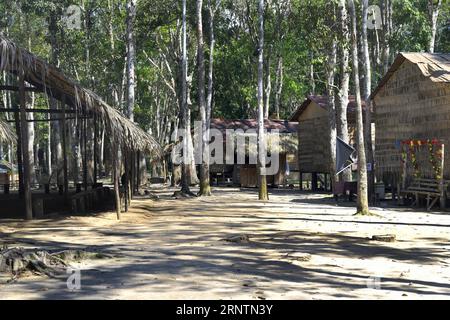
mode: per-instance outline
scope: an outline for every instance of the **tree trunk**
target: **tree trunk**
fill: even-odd
[[[134,122],[134,116],[135,94],[135,82],[136,78],[135,71],[136,56],[134,36],[134,25],[136,14],[136,0],[127,0],[127,29],[126,33],[127,45],[127,114],[129,119]]]
[[[209,141],[208,137],[206,108],[205,91],[205,68],[204,53],[203,30],[203,20],[202,18],[203,0],[197,0],[196,4],[197,26],[197,57],[198,79],[197,88],[198,86],[198,99],[202,130],[201,134],[202,156],[200,175],[200,189],[199,196],[210,196],[211,192],[209,174]]]
[[[430,19],[431,35],[429,42],[428,50],[430,53],[434,53],[435,47],[435,42],[437,30],[437,23],[439,15],[440,10],[442,5],[442,0],[438,0],[438,1],[435,5],[435,0],[428,0],[428,7]]]
[[[393,24],[392,19],[392,15],[393,7],[392,0],[382,0],[382,6],[383,34],[383,51],[382,55],[383,59],[383,74],[387,74],[391,61],[391,52],[390,47],[391,39]]]
[[[358,158],[358,185],[357,208],[357,214],[367,215],[369,214],[367,189],[367,172],[364,137],[363,119],[361,98],[359,73],[358,56],[358,52],[356,16],[356,10],[353,0],[349,0],[350,12],[352,23],[352,50],[353,72],[355,89],[356,103],[357,128]]]
[[[186,0],[183,0],[182,5],[182,70],[181,85],[182,97],[181,106],[182,130],[190,131],[190,123],[188,123],[188,114],[187,91],[187,41],[186,18]],[[182,176],[181,177],[181,192],[186,193],[190,193],[190,187],[188,181],[188,169],[189,163],[185,160],[189,157],[187,156],[188,148],[188,141],[185,136],[182,141],[183,147]]]
[[[268,53],[266,57],[265,66],[266,80],[266,84],[264,92],[264,119],[268,119],[269,118],[270,108],[270,100],[272,87],[271,82],[270,64],[271,62],[271,48],[269,48]]]
[[[366,105],[365,112],[365,134],[366,152],[367,162],[370,166],[370,170],[368,173],[368,190],[369,200],[371,201],[374,189],[374,159],[372,141],[372,130],[371,125],[372,121],[371,116],[371,102],[370,95],[372,90],[371,85],[372,78],[371,69],[371,62],[370,60],[367,28],[368,6],[369,8],[368,0],[362,0],[362,36],[363,40],[362,44],[363,54],[364,77],[363,92],[363,99]]]
[[[30,180],[32,184],[37,183],[36,176],[35,165],[35,154],[34,150],[35,142],[35,122],[31,121],[27,123],[28,135],[28,140],[27,151],[29,155],[30,163]],[[27,108],[33,109],[35,104],[35,93],[33,92],[27,96],[27,104]],[[28,112],[27,115],[27,120],[34,120],[34,116],[32,112]]]
[[[276,118],[280,120],[280,113],[281,97],[283,85],[283,58],[280,53],[278,57],[277,67],[276,74],[276,86],[275,91],[276,89],[275,98],[275,106]]]
[[[264,0],[258,0],[259,29],[258,68],[258,88],[257,92],[258,104],[258,160],[258,178],[259,200],[268,200],[267,179],[265,172],[265,164],[266,142],[264,128],[264,89],[263,85],[264,59],[264,10]]]
[[[337,62],[337,44],[335,39],[333,39],[331,45],[330,51],[328,56],[327,77],[327,88],[328,110],[328,122],[330,137],[329,145],[330,147],[330,173],[332,177],[332,187],[333,193],[336,180],[336,136],[337,138],[336,122],[335,92],[334,88],[335,78],[335,70]]]
[[[346,0],[340,0],[339,5],[339,17],[341,38],[340,45],[340,75],[341,73],[339,96],[337,108],[337,135],[345,142],[349,144],[349,133],[348,126],[347,111],[349,100],[349,85],[351,73],[349,65],[349,45],[350,41],[349,36],[348,19],[348,15],[346,3]],[[343,172],[342,177],[342,181],[352,181],[352,173],[350,168]]]
[[[53,159],[49,159],[52,163],[56,169],[56,180],[58,185],[62,185],[62,170],[59,169],[62,168],[62,158],[61,131],[59,121],[52,121],[50,124],[51,128],[52,144],[52,152]],[[59,66],[59,47],[57,43],[56,35],[58,31],[57,17],[53,14],[50,18],[49,31],[50,35],[51,51],[51,61],[54,66]],[[57,109],[57,100],[50,96],[50,109]],[[58,118],[54,114],[49,117],[52,119]]]
[[[310,91],[310,95],[315,95],[316,91],[315,77],[314,72],[314,64],[313,62],[314,56],[312,52],[310,54],[310,68],[309,73]]]

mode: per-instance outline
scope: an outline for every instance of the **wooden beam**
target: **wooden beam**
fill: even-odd
[[[65,117],[66,108],[65,97],[64,94],[61,100],[62,110],[63,111],[62,116],[61,123],[62,131],[61,129],[62,135],[62,140],[63,162],[63,175],[64,191],[64,195],[66,203],[67,203],[68,199],[69,188],[68,179],[68,167],[67,152],[66,137],[67,133],[66,132],[67,128],[66,123],[66,115]]]
[[[30,162],[30,156],[26,148],[28,145],[29,136],[28,127],[26,123],[26,97],[24,76],[22,74],[19,78],[19,82],[20,88],[19,92],[20,106],[20,115],[22,143],[23,172],[24,182],[24,189],[25,211],[25,216],[26,220],[32,220],[33,216],[32,211],[31,178],[30,171],[31,171]]]
[[[27,109],[26,107],[25,112],[28,113],[44,113],[55,114],[59,114],[63,113],[63,111],[59,109]],[[19,108],[0,108],[0,113],[10,112],[14,113],[18,113],[20,112]],[[65,113],[75,114],[78,113],[76,110],[66,110]],[[86,116],[86,112],[81,115]]]
[[[0,85],[0,90],[3,91],[14,91],[18,92],[20,89],[20,87],[18,86],[4,85]],[[25,91],[28,92],[34,92],[38,93],[43,92],[43,90],[38,88],[32,87],[25,87]]]
[[[64,119],[62,118],[55,118],[51,119],[39,119],[27,120],[28,123],[35,122],[48,122],[57,121],[61,121]],[[73,120],[92,119],[92,117],[66,117],[65,120]],[[14,120],[7,120],[6,122],[10,123],[14,123],[16,121]]]

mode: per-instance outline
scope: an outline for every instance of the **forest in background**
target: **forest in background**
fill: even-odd
[[[127,20],[132,20],[135,46],[135,102],[133,112],[135,121],[158,138],[162,145],[168,143],[168,136],[180,112],[181,1],[157,0],[127,1],[135,4],[135,17],[128,17],[126,0],[107,0],[57,1],[45,0],[7,1],[0,1],[0,30],[5,36],[56,65],[67,74],[100,95],[105,101],[127,114]],[[264,104],[270,115],[286,119],[309,94],[326,94],[327,66],[331,42],[335,39],[346,46],[339,28],[338,10],[339,1],[309,0],[265,1]],[[209,0],[204,7],[205,58],[208,62],[212,27],[215,41],[212,104],[212,117],[235,118],[256,118],[257,48],[257,5],[250,0]],[[397,53],[401,51],[412,52],[428,51],[432,31],[429,0],[380,0],[369,3],[379,5],[382,11],[383,24],[381,29],[367,30],[373,74],[372,87],[379,81]],[[197,54],[195,1],[187,1],[187,23],[189,98],[193,120],[198,118],[196,63]],[[450,8],[445,0],[438,18],[435,48],[435,52],[450,52]],[[81,8],[80,29],[68,29],[63,18],[69,6],[74,4]],[[340,83],[341,71],[337,68],[336,83]],[[337,66],[341,64],[341,55],[337,54]],[[361,20],[361,11],[357,1],[357,12]],[[47,103],[38,99],[34,104]],[[42,140],[45,144],[45,137],[35,137]]]

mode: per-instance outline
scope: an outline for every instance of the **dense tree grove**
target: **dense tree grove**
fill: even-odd
[[[308,94],[328,94],[336,112],[329,120],[340,138],[348,139],[342,127],[346,126],[343,106],[349,94],[356,94],[352,73],[350,32],[352,25],[349,15],[348,0],[266,0],[262,3],[252,0],[224,0],[186,1],[186,59],[183,59],[182,1],[166,0],[1,0],[0,30],[5,36],[56,65],[67,74],[95,92],[154,135],[164,147],[170,143],[170,134],[183,118],[188,124],[196,120],[208,121],[212,118],[258,118],[258,79],[261,75],[260,51],[263,47],[263,114],[265,118],[287,118]],[[398,52],[407,51],[450,52],[450,8],[448,0],[375,0],[354,2],[356,18],[358,60],[360,64],[361,95],[365,99],[384,74]],[[49,142],[48,133],[59,128],[49,128],[46,122],[35,122],[37,135],[31,134],[30,147],[48,145],[49,157],[59,157],[58,141]],[[31,102],[34,106],[47,105],[47,101],[40,96]],[[264,22],[263,46],[260,43],[260,22],[262,18]],[[5,94],[0,98],[4,107],[10,102]],[[261,11],[258,5],[263,5],[263,17],[257,16]],[[208,169],[205,165],[203,175],[207,175]],[[374,10],[370,5],[376,5],[380,10]],[[2,81],[7,82],[5,74]]]
[[[136,86],[134,110],[136,121],[164,141],[167,125],[178,116],[181,46],[181,1],[165,0],[140,0],[136,1],[116,0],[19,0],[0,2],[0,29],[3,34],[50,61],[55,61],[62,70],[99,94],[112,105],[128,113],[127,99],[133,99],[127,91],[127,21],[133,23],[136,60]],[[328,42],[335,36],[343,42],[338,24],[328,25],[327,20],[340,1],[310,0],[265,0],[265,99],[271,115],[276,115],[277,109],[281,118],[286,118],[308,93],[325,93],[327,77],[326,66],[330,48]],[[257,2],[249,0],[210,0],[203,8],[203,23],[206,63],[209,59],[211,25],[215,36],[213,106],[212,117],[243,118],[256,117],[257,97],[256,93],[258,32]],[[436,28],[435,52],[450,52],[449,7],[447,1],[407,0],[376,0],[369,3],[379,5],[385,21],[385,11],[391,11],[381,30],[368,30],[369,48],[374,72],[372,83],[376,83],[384,72],[383,64],[390,62],[398,51],[427,51],[432,33],[430,3],[442,2]],[[189,102],[192,106],[192,119],[199,119],[196,67],[197,62],[196,1],[187,1],[189,88]],[[76,20],[76,11],[70,12],[70,4],[81,7],[79,28],[68,28],[64,15]],[[127,2],[130,7],[137,1],[134,20],[127,14]],[[214,23],[209,23],[211,16],[208,3],[213,7]],[[362,11],[356,2],[359,19]],[[266,90],[269,83],[272,90]]]

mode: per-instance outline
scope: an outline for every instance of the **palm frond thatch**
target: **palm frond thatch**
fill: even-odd
[[[0,142],[13,143],[14,143],[17,141],[17,137],[11,126],[4,122],[0,120]]]
[[[131,150],[149,152],[158,157],[162,157],[162,151],[160,146],[156,139],[125,117],[117,110],[106,103],[96,94],[90,90],[82,87],[80,84],[64,75],[59,69],[28,51],[18,46],[12,41],[0,35],[0,72],[4,71],[19,75],[23,75],[25,81],[32,85],[37,89],[56,99],[64,102],[79,114],[96,114],[101,120],[105,122],[109,138]]]

